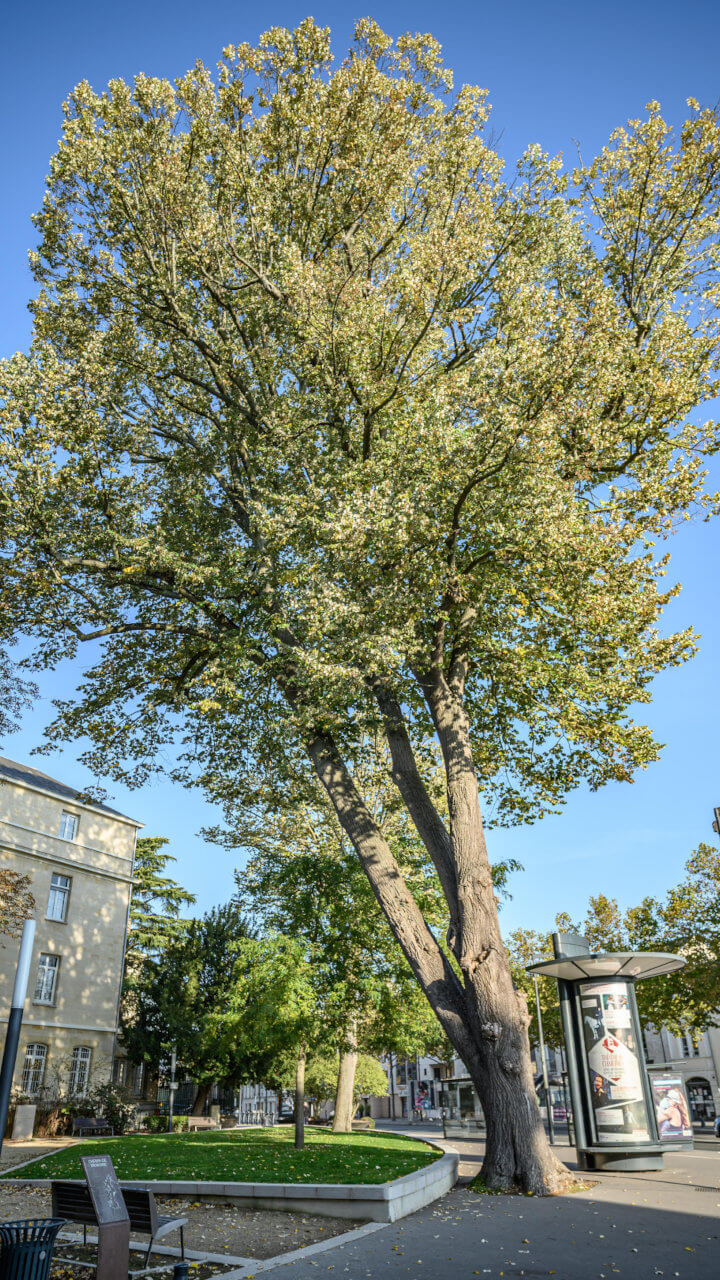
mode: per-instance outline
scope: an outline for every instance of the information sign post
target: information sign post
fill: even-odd
[[[659,953],[592,953],[585,937],[560,932],[553,935],[554,960],[529,966],[529,972],[557,979],[579,1165],[581,1169],[649,1170],[662,1168],[666,1139],[656,1099],[645,1062],[634,985],[637,980],[673,971],[685,963],[682,957]],[[664,1110],[670,1113],[675,1099],[663,1102]],[[677,1120],[677,1102],[671,1118]]]
[[[96,1280],[128,1280],[129,1265],[130,1219],[110,1155],[100,1155],[80,1158],[98,1223],[98,1247]]]

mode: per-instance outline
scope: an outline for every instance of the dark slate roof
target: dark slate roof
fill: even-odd
[[[0,778],[5,778],[9,781],[36,787],[65,799],[127,820],[140,826],[141,824],[112,808],[98,801],[87,798],[84,793],[69,786],[30,766],[0,757]]]

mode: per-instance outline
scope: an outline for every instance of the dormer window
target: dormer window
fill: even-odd
[[[61,815],[60,828],[60,838],[70,841],[75,839],[78,827],[78,816],[68,811],[63,811]]]

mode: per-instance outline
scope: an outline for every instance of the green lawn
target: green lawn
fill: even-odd
[[[84,1141],[6,1174],[2,1178],[84,1178],[80,1156],[109,1153],[119,1178],[131,1180],[145,1179],[293,1183],[381,1183],[413,1171],[439,1158],[438,1153],[420,1141],[378,1132],[358,1132],[336,1136],[325,1130],[307,1129],[305,1151],[295,1152],[292,1126],[271,1129],[221,1130],[169,1135],[135,1135]]]

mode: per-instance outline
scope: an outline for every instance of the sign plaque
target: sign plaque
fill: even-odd
[[[127,1280],[129,1268],[130,1219],[110,1155],[81,1157],[89,1191],[98,1222],[98,1255],[96,1280]]]

